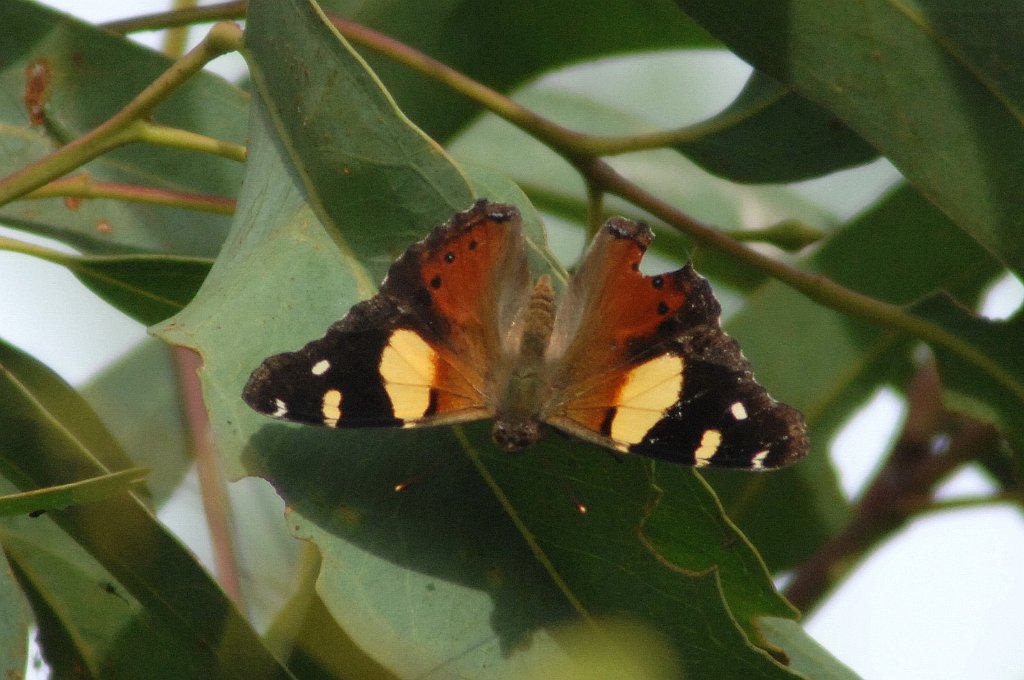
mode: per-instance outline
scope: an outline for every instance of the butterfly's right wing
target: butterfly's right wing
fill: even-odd
[[[772,399],[754,377],[736,342],[719,327],[720,308],[708,283],[689,266],[659,276],[646,276],[638,271],[641,259],[653,235],[647,226],[621,218],[610,219],[596,237],[558,307],[547,359],[553,371],[553,394],[542,418],[562,430],[613,449],[691,465],[763,469],[781,466],[803,456],[808,448],[805,427],[801,413]]]

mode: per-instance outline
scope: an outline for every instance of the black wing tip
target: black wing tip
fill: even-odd
[[[273,371],[266,360],[251,373],[242,391],[242,399],[255,411],[266,414],[271,414],[276,410],[273,397],[268,390],[268,381]]]
[[[460,225],[471,225],[483,220],[489,220],[499,222],[507,222],[520,219],[521,214],[518,208],[512,204],[492,202],[485,198],[479,198],[467,209],[457,213],[446,223],[441,227]]]
[[[654,238],[653,232],[647,223],[640,221],[634,221],[624,217],[616,216],[607,220],[602,228],[604,232],[617,239],[628,239],[634,241],[643,251],[647,248]]]
[[[789,466],[805,458],[810,448],[810,442],[803,416],[796,410],[781,403],[791,414],[786,419],[790,428],[788,433],[779,439],[778,443],[774,445],[765,462],[760,468],[768,470]]]

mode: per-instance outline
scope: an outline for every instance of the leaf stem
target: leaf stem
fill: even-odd
[[[219,156],[244,163],[247,157],[247,151],[244,145],[231,143],[187,130],[157,124],[146,121],[138,121],[136,128],[136,137],[133,141],[150,143],[168,147],[200,152]]]
[[[173,65],[116,114],[96,128],[52,153],[0,180],[0,206],[5,204],[62,176],[116,147],[144,138],[150,125],[144,119],[179,86],[215,57],[241,48],[242,31],[236,24],[222,23],[214,26],[203,41]]]
[[[233,214],[235,207],[234,199],[129,184],[94,180],[86,173],[80,173],[50,182],[22,197],[23,200],[59,197],[72,198],[110,198],[229,215]]]

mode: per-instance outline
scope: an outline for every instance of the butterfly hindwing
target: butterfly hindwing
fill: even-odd
[[[332,427],[370,427],[452,423],[489,417],[490,413],[486,395],[486,368],[502,345],[500,319],[510,323],[521,296],[528,292],[529,276],[518,212],[513,207],[480,202],[433,230],[427,238],[411,247],[391,267],[378,295],[355,306],[322,337],[299,350],[272,356],[252,373],[242,396],[257,411],[283,419]]]

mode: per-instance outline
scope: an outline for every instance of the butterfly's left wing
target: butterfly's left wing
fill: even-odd
[[[529,292],[529,273],[519,211],[513,206],[481,201],[432,231],[426,239],[412,246],[391,267],[378,295],[354,306],[344,318],[330,327],[325,336],[296,351],[270,356],[252,374],[243,392],[243,399],[258,412],[282,419],[331,427],[363,427],[437,425],[486,418],[492,414],[488,370],[505,345],[504,337]]]
[[[559,304],[546,360],[552,372],[553,393],[541,416],[545,422],[576,436],[618,450],[691,465],[757,469],[776,468],[804,456],[808,445],[803,417],[797,410],[773,400],[756,381],[736,342],[719,327],[720,307],[708,283],[689,266],[657,277],[640,274],[639,263],[653,235],[646,225],[615,217],[599,231]]]

